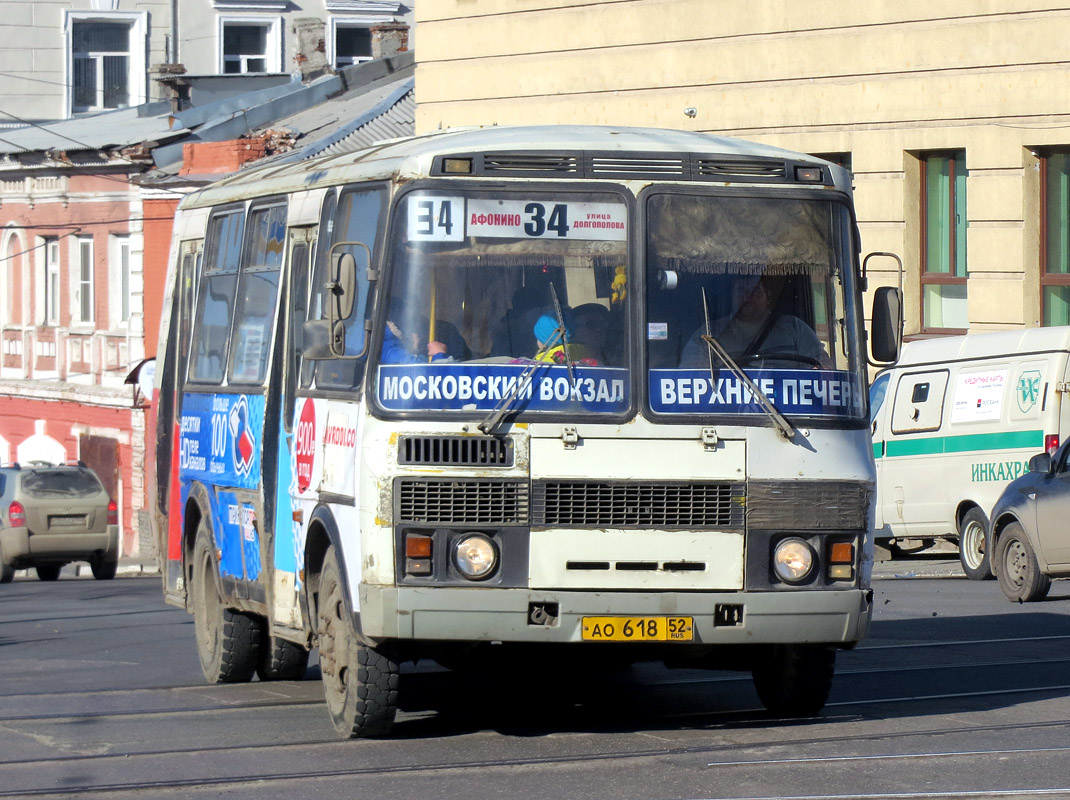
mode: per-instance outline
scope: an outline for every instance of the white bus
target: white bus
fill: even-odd
[[[857,235],[847,171],[813,157],[707,135],[663,130],[573,127],[482,128],[387,142],[364,152],[258,167],[186,197],[176,219],[155,386],[159,429],[152,514],[161,548],[165,599],[193,613],[201,665],[209,682],[299,678],[317,646],[329,713],[341,736],[385,736],[396,719],[399,664],[424,658],[462,669],[516,653],[525,663],[660,660],[675,665],[750,670],[764,706],[780,714],[815,714],[830,692],[836,649],[857,644],[869,627],[875,470],[868,425],[866,362],[895,360],[899,338],[897,289],[875,291],[870,355],[866,349]]]

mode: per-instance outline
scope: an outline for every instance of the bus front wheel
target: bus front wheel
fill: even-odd
[[[205,678],[210,683],[244,682],[250,680],[258,664],[260,629],[256,617],[225,607],[219,587],[218,572],[212,550],[211,535],[206,524],[202,519],[198,532],[194,550],[193,593],[193,612],[198,655]]]
[[[773,646],[759,658],[752,669],[752,678],[760,699],[766,709],[775,714],[791,717],[811,716],[819,712],[824,706],[830,692],[835,668],[835,650],[826,646],[806,644],[784,644]]]
[[[336,731],[345,738],[386,736],[391,732],[397,711],[398,697],[399,665],[386,650],[364,642],[354,623],[354,618],[348,606],[342,575],[335,551],[331,546],[326,554],[321,575],[316,627],[319,650],[319,659],[327,706]]]

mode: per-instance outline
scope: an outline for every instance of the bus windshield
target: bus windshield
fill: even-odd
[[[666,414],[763,414],[735,367],[746,373],[781,413],[813,417],[860,418],[864,412],[862,363],[860,359],[858,309],[854,307],[850,250],[850,219],[846,207],[823,200],[789,198],[654,193],[647,196],[646,343],[651,411]],[[726,352],[733,365],[718,354]]]
[[[376,398],[386,411],[487,412],[506,404],[519,413],[622,414],[630,407],[626,334],[628,206],[622,195],[606,192],[457,190],[413,191],[401,199],[393,218],[390,273],[381,291],[381,345],[377,348]]]

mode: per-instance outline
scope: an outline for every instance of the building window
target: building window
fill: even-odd
[[[72,317],[76,323],[85,324],[91,324],[94,320],[94,303],[95,299],[94,282],[93,243],[92,238],[76,238],[74,285],[74,305]]]
[[[281,72],[281,41],[280,34],[281,26],[277,18],[267,19],[221,19],[221,70],[223,74],[274,73]]]
[[[118,323],[125,324],[129,322],[131,315],[131,245],[128,237],[116,237],[114,256],[114,279],[118,288],[117,305]]]
[[[89,11],[63,10],[66,56],[67,114],[119,108],[136,105],[146,101],[148,11]]]
[[[371,60],[372,56],[372,37],[370,28],[365,26],[337,24],[335,28],[334,51],[334,67],[338,69]]]
[[[130,24],[122,22],[78,21],[72,25],[73,111],[122,108],[130,105]]]
[[[923,329],[936,332],[968,330],[966,227],[967,229],[965,151],[960,150],[946,153],[924,155],[921,161],[922,209],[922,268],[921,272]]]
[[[44,321],[46,325],[55,326],[59,325],[60,319],[60,247],[58,238],[47,238],[45,242],[44,283]]]
[[[1070,325],[1070,152],[1054,152],[1043,157],[1041,175],[1043,199],[1041,223],[1043,240],[1042,255],[1041,288],[1042,325]]]

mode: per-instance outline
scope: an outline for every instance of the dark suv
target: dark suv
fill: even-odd
[[[60,465],[33,462],[26,465],[13,464],[0,467],[0,584],[12,581],[16,569],[34,567],[40,580],[56,581],[63,566],[74,561],[87,560],[96,579],[110,579],[115,576],[119,557],[118,508],[94,471],[80,462]]]

